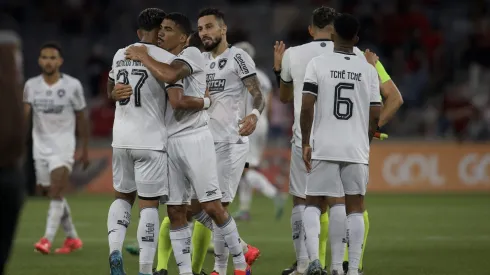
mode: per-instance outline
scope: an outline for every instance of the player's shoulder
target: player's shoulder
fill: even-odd
[[[63,83],[66,87],[72,88],[76,88],[74,89],[81,87],[82,85],[80,80],[68,74],[64,73],[61,74],[61,75]]]
[[[42,75],[39,75],[32,77],[28,79],[25,83],[26,86],[37,85],[38,85],[38,84],[42,79]]]
[[[244,57],[245,57],[251,60],[251,58],[249,54],[245,51],[243,49],[233,46],[231,46],[230,49],[230,53],[233,57],[241,59]]]
[[[182,52],[179,55],[185,54],[195,56],[203,56],[200,50],[196,47],[191,46],[193,47],[188,47],[184,48]]]

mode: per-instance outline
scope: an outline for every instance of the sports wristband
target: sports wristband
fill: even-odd
[[[211,102],[209,98],[208,97],[204,97],[203,99],[204,103],[203,109],[208,109],[210,106]]]
[[[256,115],[257,119],[260,117],[260,113],[257,109],[253,109],[251,113],[252,114]]]

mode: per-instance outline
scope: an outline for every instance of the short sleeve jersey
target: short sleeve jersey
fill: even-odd
[[[369,158],[369,144],[368,133],[370,106],[380,105],[378,74],[373,66],[354,53],[350,54],[334,52],[322,55],[311,60],[307,67],[305,75],[303,93],[312,94],[317,97],[315,105],[315,111],[310,143],[312,147],[312,159],[368,164]]]
[[[166,86],[169,87],[182,86],[184,91],[184,95],[189,96],[203,98],[206,90],[206,75],[205,70],[206,62],[200,50],[195,47],[187,47],[180,53],[174,61],[179,61],[184,63],[189,67],[191,74],[178,82]],[[209,118],[207,111],[203,110],[174,110],[168,101],[167,106],[167,110],[165,115],[167,128],[169,138],[176,134],[183,134],[207,125]]]
[[[113,79],[115,83],[121,83],[131,85],[133,89],[133,94],[127,99],[117,102],[113,130],[113,138],[112,147],[117,148],[160,150],[166,150],[167,132],[165,124],[165,113],[167,101],[165,90],[165,84],[158,81],[146,68],[141,62],[126,59],[124,54],[126,47],[117,51],[113,59],[112,69],[109,77]],[[176,56],[154,45],[142,43],[136,43],[133,45],[146,45],[149,55],[160,62],[169,64]]]
[[[246,116],[247,100],[248,91],[246,87],[243,83],[243,80],[256,75],[255,63],[249,55],[241,49],[232,46],[224,51],[220,56],[213,57],[211,53],[203,53],[206,60],[206,79],[212,103],[208,111],[210,118],[209,124],[215,142],[237,143],[244,142],[248,142],[248,137],[243,137],[239,135],[239,121]]]
[[[293,141],[296,146],[301,147],[301,142],[300,114],[302,99],[303,82],[307,65],[313,58],[325,53],[333,53],[333,41],[326,39],[320,39],[298,46],[287,49],[284,54],[282,62],[281,78],[284,83],[292,83],[294,87],[294,112],[293,135]],[[380,62],[377,62],[377,69],[383,83],[391,79]],[[361,60],[367,61],[366,60],[362,51],[356,47],[354,47],[354,53],[361,58]]]
[[[33,120],[33,128],[32,132],[33,142],[33,156],[36,160],[54,156],[73,157],[76,145],[75,129],[76,123],[76,116],[75,112],[83,110],[86,106],[83,88],[79,80],[66,74],[62,74],[60,79],[54,85],[48,85],[44,80],[42,75],[29,79],[26,83],[24,89],[24,102],[30,104],[32,108]]]

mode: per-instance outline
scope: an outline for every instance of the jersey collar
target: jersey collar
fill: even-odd
[[[355,56],[357,55],[355,53],[351,53],[340,51],[338,51],[334,50],[334,54],[335,53],[346,55],[350,55]]]

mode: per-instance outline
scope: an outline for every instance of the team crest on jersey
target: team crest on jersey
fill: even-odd
[[[51,96],[52,95],[52,91],[51,90],[47,90],[46,93],[47,96]]]
[[[246,64],[243,59],[241,55],[242,54],[236,54],[234,58],[238,65],[239,65],[240,71],[241,69],[242,74],[247,74],[249,73],[249,69],[247,68]]]
[[[227,59],[225,58],[218,61],[218,66],[220,70],[224,68],[227,62]]]
[[[322,47],[326,47],[326,43],[324,42],[323,42],[319,45]]]
[[[214,69],[216,64],[217,63],[213,62],[210,64],[210,68],[213,69]]]
[[[57,91],[57,95],[61,98],[65,96],[64,95],[66,94],[66,91],[63,89],[61,89]]]

